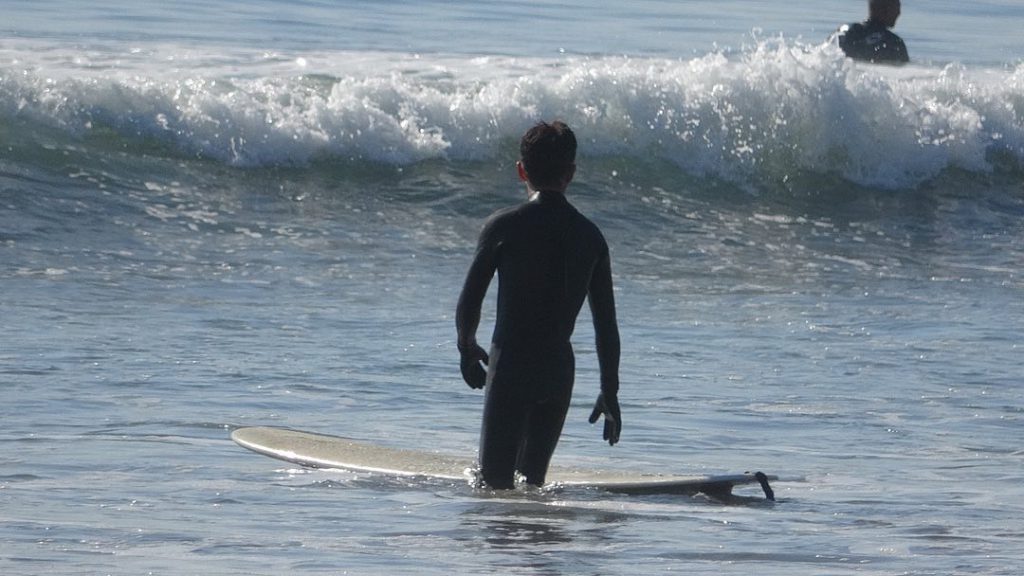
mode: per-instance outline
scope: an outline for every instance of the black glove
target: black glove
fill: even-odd
[[[621,420],[620,407],[616,396],[601,393],[598,397],[593,410],[588,420],[592,424],[596,423],[599,418],[603,414],[605,418],[603,438],[608,441],[611,446],[618,442],[621,430]]]
[[[464,380],[472,389],[480,389],[485,386],[487,374],[486,369],[486,365],[489,359],[486,351],[475,343],[464,350],[460,349],[460,368]]]

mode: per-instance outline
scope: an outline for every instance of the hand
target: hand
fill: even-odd
[[[605,418],[603,438],[608,441],[610,445],[614,445],[618,442],[621,430],[621,420],[620,407],[616,396],[601,393],[598,397],[593,410],[588,420],[592,424],[596,423],[599,418],[603,414]]]
[[[460,368],[464,380],[472,389],[480,389],[485,386],[487,377],[486,366],[489,360],[487,352],[475,342],[464,349],[460,349]]]

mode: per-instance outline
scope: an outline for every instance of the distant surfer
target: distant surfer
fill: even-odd
[[[517,470],[530,485],[542,486],[569,408],[574,380],[575,361],[570,339],[584,300],[588,300],[595,329],[601,391],[589,419],[592,424],[604,415],[604,438],[613,446],[619,439],[621,420],[618,400],[620,343],[616,317],[608,246],[599,228],[575,209],[564,194],[575,174],[576,135],[562,122],[540,123],[528,130],[521,139],[518,175],[527,185],[528,201],[492,214],[485,223],[457,305],[456,320],[462,377],[471,388],[486,388],[479,451],[480,476],[485,485],[495,489],[514,488]],[[495,271],[499,279],[496,320],[489,354],[475,340],[483,301]]]
[[[876,63],[904,64],[910,60],[903,40],[891,31],[901,13],[901,0],[869,0],[869,18],[866,22],[843,25],[833,36],[846,56],[858,60]]]

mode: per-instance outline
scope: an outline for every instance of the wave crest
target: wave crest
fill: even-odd
[[[912,187],[950,168],[989,173],[997,159],[1008,160],[1018,170],[1024,155],[1024,68],[967,70],[964,66],[891,68],[865,65],[846,60],[833,46],[805,46],[780,39],[761,42],[735,57],[713,54],[689,60],[612,57],[542,59],[482,58],[356,53],[289,55],[244,53],[205,58],[168,48],[128,54],[77,54],[64,50],[6,52],[0,80],[0,123],[19,121],[56,130],[77,141],[103,130],[127,139],[154,139],[181,153],[239,166],[290,165],[336,159],[403,165],[433,159],[460,161],[488,160],[504,155],[526,127],[541,118],[562,118],[576,129],[584,156],[612,155],[670,161],[688,172],[751,184],[783,181],[799,173],[833,174],[861,185],[886,188]]]

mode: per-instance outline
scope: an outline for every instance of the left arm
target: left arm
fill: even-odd
[[[457,305],[456,315],[457,342],[460,355],[460,366],[464,380],[471,388],[483,388],[486,380],[486,371],[480,363],[488,363],[487,352],[477,343],[476,334],[480,321],[482,304],[488,288],[497,267],[497,260],[494,249],[489,247],[488,234],[489,227],[485,227],[480,239],[476,254],[467,274]]]

